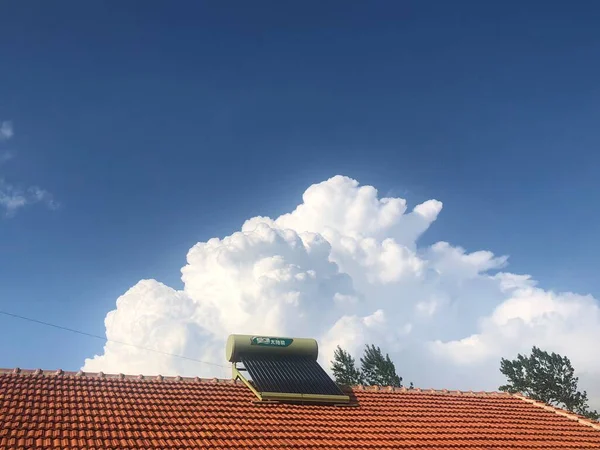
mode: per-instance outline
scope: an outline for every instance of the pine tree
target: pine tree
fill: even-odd
[[[501,359],[500,370],[508,379],[508,384],[499,387],[500,390],[515,393],[520,393],[533,399],[552,405],[557,406],[589,418],[593,420],[598,420],[600,415],[595,411],[589,409],[586,391],[579,392],[577,388],[579,378],[574,376],[574,370],[569,359],[555,353],[550,354],[534,346],[530,357],[519,354],[515,360]]]
[[[362,375],[355,365],[355,361],[349,353],[344,350],[338,345],[334,353],[334,359],[332,362],[332,371],[337,384],[343,386],[354,386],[362,384]]]
[[[367,345],[365,351],[364,355],[361,360],[362,375],[367,385],[391,386],[402,387],[402,378],[397,375],[394,364],[387,353],[384,358],[380,348],[373,345]]]

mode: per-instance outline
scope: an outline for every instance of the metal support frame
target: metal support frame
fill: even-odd
[[[254,387],[241,373],[240,369],[236,367],[236,362],[232,363],[232,376],[234,380],[240,380],[262,401],[263,399],[260,392],[257,391]]]

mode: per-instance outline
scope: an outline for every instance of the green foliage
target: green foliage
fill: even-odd
[[[402,387],[402,378],[397,375],[395,366],[387,353],[384,358],[380,348],[373,345],[367,345],[363,356],[360,360],[362,365],[360,370],[356,367],[354,358],[347,352],[338,346],[334,353],[334,359],[331,363],[331,367],[336,383],[342,386],[353,386],[362,384],[384,386]],[[409,389],[414,389],[411,381]]]
[[[402,387],[402,378],[397,375],[395,367],[388,354],[384,357],[380,348],[373,345],[367,345],[365,351],[364,355],[361,359],[361,367],[363,376],[366,383],[370,385],[389,386]]]
[[[508,379],[508,384],[499,387],[499,390],[514,393],[520,393],[535,400],[559,407],[594,420],[598,420],[600,416],[596,411],[589,409],[586,391],[581,392],[577,390],[579,378],[574,376],[574,370],[569,359],[555,353],[550,354],[534,346],[530,357],[519,354],[515,360],[501,359],[500,370]]]
[[[343,386],[354,386],[362,384],[363,378],[361,372],[356,367],[354,358],[347,352],[342,349],[338,346],[334,353],[334,359],[332,362],[332,371],[334,375],[336,383]]]

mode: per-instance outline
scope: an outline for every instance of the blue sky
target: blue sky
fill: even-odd
[[[152,278],[181,289],[180,271],[189,248],[197,242],[232,234],[248,218],[259,215],[275,217],[296,207],[306,187],[340,173],[380,189],[380,194],[405,197],[411,207],[433,197],[444,202],[444,211],[419,242],[425,246],[442,239],[472,251],[483,249],[510,256],[510,271],[531,274],[546,288],[600,296],[597,268],[600,243],[595,232],[600,214],[599,149],[600,85],[600,5],[596,2],[408,2],[239,2],[55,2],[5,2],[0,8],[0,121],[12,121],[15,136],[0,143],[0,149],[14,156],[0,166],[0,176],[14,185],[42,187],[61,205],[55,209],[36,203],[0,220],[0,309],[103,335],[105,314],[115,307],[115,299],[141,279]],[[0,366],[78,369],[85,358],[102,351],[102,342],[0,316]]]

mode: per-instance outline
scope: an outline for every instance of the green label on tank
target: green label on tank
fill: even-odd
[[[278,347],[288,347],[293,341],[293,339],[286,338],[282,338],[260,337],[256,336],[251,338],[251,345],[265,346]]]

